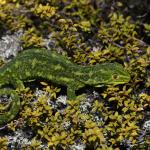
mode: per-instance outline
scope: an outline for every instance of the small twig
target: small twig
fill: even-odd
[[[137,18],[142,18],[146,16],[147,16],[150,11],[148,11],[142,15],[137,16]]]
[[[4,126],[0,128],[0,130],[2,130],[6,128],[7,126],[8,125],[4,125]]]
[[[126,35],[127,38],[133,39],[139,42],[140,43],[145,46],[150,46],[150,45],[145,42],[141,40],[136,38],[137,37],[130,37]]]

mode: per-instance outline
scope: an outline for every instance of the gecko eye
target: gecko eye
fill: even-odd
[[[117,79],[120,77],[116,74],[114,74],[113,73],[112,78],[116,80]]]

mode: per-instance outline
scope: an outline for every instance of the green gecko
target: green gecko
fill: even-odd
[[[16,88],[20,88],[24,87],[24,82],[33,79],[44,79],[51,82],[66,86],[67,88],[67,95],[69,99],[75,99],[76,96],[75,91],[87,85],[94,86],[94,87],[99,86],[112,84],[114,85],[127,83],[130,79],[130,75],[124,70],[123,66],[117,63],[105,63],[99,64],[92,66],[84,66],[78,65],[68,60],[66,57],[54,52],[40,49],[30,49],[24,51],[11,61],[4,65],[0,70],[0,95],[9,95],[12,99],[9,105],[9,110],[0,115],[0,125],[4,124],[12,120],[16,116],[19,111],[20,107],[20,99],[15,90]],[[14,89],[7,89],[3,87],[6,85],[12,85]]]

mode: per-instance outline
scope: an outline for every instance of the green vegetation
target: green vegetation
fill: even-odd
[[[85,99],[76,99],[72,101],[67,100],[66,104],[62,107],[55,108],[52,104],[56,104],[58,95],[64,93],[61,87],[45,81],[28,82],[24,90],[17,89],[22,98],[21,104],[22,109],[16,118],[8,124],[8,132],[15,132],[19,129],[25,129],[29,126],[34,134],[30,139],[31,145],[22,144],[21,149],[41,149],[41,144],[46,144],[48,148],[57,149],[66,149],[77,143],[84,143],[87,149],[105,150],[114,149],[118,150],[130,143],[133,149],[147,149],[150,143],[148,135],[145,134],[140,144],[137,139],[142,133],[141,127],[146,118],[146,113],[148,112],[150,101],[150,48],[149,44],[150,30],[150,25],[148,21],[148,6],[146,2],[137,7],[133,0],[132,8],[128,7],[132,4],[125,1],[123,2],[117,1],[113,2],[108,0],[49,0],[45,1],[41,0],[0,0],[0,23],[1,31],[5,31],[10,30],[12,33],[19,30],[23,30],[23,34],[20,40],[24,49],[34,47],[46,49],[45,44],[45,38],[49,38],[50,48],[68,56],[74,62],[81,65],[93,65],[105,62],[118,62],[124,66],[131,76],[130,82],[122,85],[112,85],[95,89],[98,93],[98,97],[90,93],[88,97],[92,96],[89,107],[84,112],[81,108],[86,103],[89,98]],[[0,144],[3,149],[7,149],[8,139],[7,134],[1,130],[0,133]],[[30,85],[38,86],[41,90],[46,91],[41,95],[36,97],[35,89]],[[102,119],[96,119],[97,116]],[[142,2],[138,0],[138,3]]]

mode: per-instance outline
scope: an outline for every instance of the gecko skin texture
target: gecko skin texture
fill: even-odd
[[[78,65],[68,60],[67,57],[61,55],[55,52],[39,49],[30,49],[24,51],[11,61],[6,64],[0,68],[0,95],[6,95],[10,96],[12,100],[9,105],[9,110],[6,112],[0,114],[0,125],[5,124],[10,121],[16,116],[19,111],[20,107],[20,99],[15,90],[16,88],[20,89],[20,88],[24,87],[24,82],[33,79],[44,79],[52,82],[58,84],[63,85],[67,87],[67,95],[69,99],[75,99],[76,95],[75,96],[75,91],[87,85],[93,86],[95,87],[104,85],[103,86],[111,84],[114,85],[127,83],[130,79],[130,75],[124,70],[123,66],[117,63],[105,63],[99,64],[92,66],[84,66]],[[13,89],[8,88],[4,88],[6,84],[7,85],[13,85]]]

